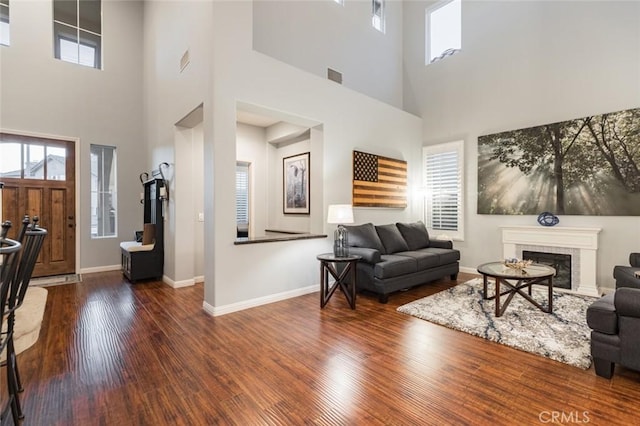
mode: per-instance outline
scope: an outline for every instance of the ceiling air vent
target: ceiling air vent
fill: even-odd
[[[327,78],[339,84],[342,84],[342,73],[339,72],[330,68],[327,68]]]

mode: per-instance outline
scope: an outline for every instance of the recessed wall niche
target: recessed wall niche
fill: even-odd
[[[297,233],[322,233],[323,229],[323,172],[323,127],[321,122],[299,117],[292,113],[286,113],[246,103],[238,103],[236,119],[236,221],[238,238],[255,238],[284,236]],[[297,209],[293,211],[305,211],[301,214],[290,214],[291,209],[285,209],[285,159],[298,158],[309,159],[304,164],[306,168],[295,169],[296,177],[304,173],[303,183],[308,183],[303,204],[309,209]]]

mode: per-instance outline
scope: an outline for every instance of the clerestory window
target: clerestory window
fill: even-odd
[[[429,64],[442,59],[455,53],[461,50],[462,45],[461,40],[462,25],[461,14],[461,0],[445,0],[426,10],[426,63]]]
[[[372,0],[372,26],[377,30],[385,34],[385,0]]]
[[[0,44],[8,46],[10,45],[10,17],[9,12],[10,0],[0,0]]]
[[[99,69],[102,69],[102,37],[101,33],[102,25],[101,0],[53,0],[54,36],[54,52],[57,59]]]

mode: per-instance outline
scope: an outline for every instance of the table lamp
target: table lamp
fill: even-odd
[[[337,257],[348,257],[348,230],[342,225],[354,223],[352,205],[348,204],[340,204],[338,205],[329,205],[327,222],[330,224],[336,224],[338,225],[334,233],[334,255]]]

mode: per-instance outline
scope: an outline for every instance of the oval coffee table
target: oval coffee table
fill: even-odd
[[[477,267],[478,272],[483,275],[483,299],[488,300],[495,299],[495,313],[496,317],[502,316],[515,294],[518,293],[535,306],[544,312],[549,313],[553,312],[553,277],[556,273],[555,269],[546,265],[535,263],[523,269],[516,269],[505,266],[503,262],[489,262],[481,265]],[[547,308],[532,298],[532,293],[531,289],[533,284],[539,284],[547,286],[548,290],[548,301]],[[495,279],[495,295],[487,298],[488,277]],[[509,295],[501,307],[500,296]],[[508,288],[504,291],[500,291],[503,283]],[[522,289],[529,289],[526,293]]]

